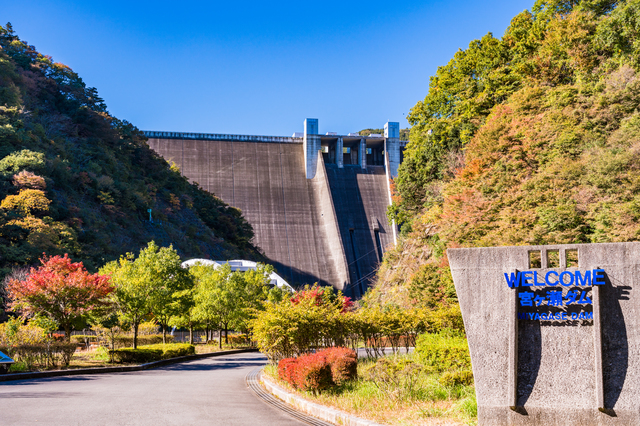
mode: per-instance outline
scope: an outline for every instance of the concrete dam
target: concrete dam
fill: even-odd
[[[353,297],[358,297],[366,291],[387,248],[395,243],[396,229],[388,224],[386,210],[391,201],[389,179],[396,176],[400,160],[399,123],[386,123],[384,135],[365,137],[355,134],[343,136],[335,134],[318,135],[318,119],[306,119],[303,132],[286,137],[164,132],[146,131],[149,146],[168,161],[173,161],[187,178],[241,211],[255,231],[255,243],[270,260],[278,272],[293,286],[317,283],[332,286]]]

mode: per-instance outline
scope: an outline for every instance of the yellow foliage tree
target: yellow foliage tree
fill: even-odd
[[[51,202],[42,190],[32,189],[23,189],[16,195],[8,195],[0,204],[0,209],[18,211],[27,216],[47,213]]]

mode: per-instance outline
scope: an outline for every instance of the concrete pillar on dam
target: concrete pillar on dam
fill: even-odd
[[[366,153],[366,142],[364,138],[360,140],[360,141],[358,149],[358,155],[360,162],[361,168],[366,170],[367,166]]]
[[[388,174],[391,179],[397,177],[399,165],[400,165],[400,136],[399,131],[400,129],[399,122],[387,122],[384,126],[384,131],[385,145],[384,150],[387,158],[386,161],[388,169]]]
[[[336,163],[339,169],[340,168],[344,168],[343,148],[344,146],[342,137],[338,137],[338,139],[336,145],[336,154],[337,152],[336,159]]]
[[[304,122],[303,151],[304,156],[306,179],[312,179],[315,177],[317,168],[318,154],[321,148],[321,139],[318,130],[318,119],[313,119],[307,118]]]

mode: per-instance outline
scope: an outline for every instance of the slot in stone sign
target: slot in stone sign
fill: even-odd
[[[640,297],[632,290],[640,276],[640,243],[622,243],[450,249],[447,253],[464,320],[475,379],[479,425],[640,425]]]

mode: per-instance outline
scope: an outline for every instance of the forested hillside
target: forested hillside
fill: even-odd
[[[536,1],[531,10],[515,16],[501,39],[489,34],[460,51],[430,79],[428,95],[411,109],[409,120],[412,126],[405,158],[394,184],[396,192],[390,216],[403,226],[399,245],[387,255],[379,273],[377,287],[371,298],[405,304],[418,302],[430,307],[455,297],[444,249],[458,247],[633,241],[640,237],[640,22],[640,1],[585,0]]]
[[[18,38],[8,23],[0,33],[0,278],[17,266],[34,265],[44,252],[49,255],[67,253],[93,270],[129,251],[136,252],[153,239],[161,246],[172,244],[181,255],[218,258],[260,258],[252,243],[253,231],[237,209],[228,206],[219,199],[190,183],[147,146],[145,137],[134,125],[111,116],[95,88],[87,87],[80,77],[67,66],[37,52],[35,48]],[[153,221],[149,220],[148,208],[152,210]]]

